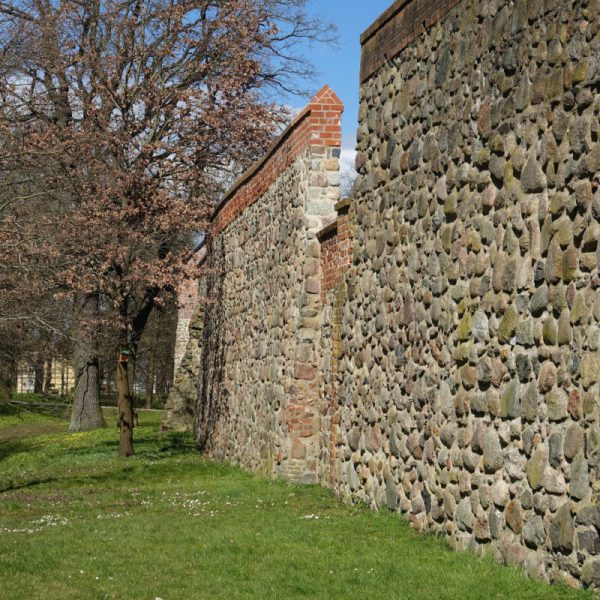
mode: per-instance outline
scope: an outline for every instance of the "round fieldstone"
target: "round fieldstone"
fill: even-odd
[[[494,485],[492,489],[492,500],[495,506],[502,508],[507,505],[510,499],[510,495],[509,488],[508,484],[503,480],[499,480]]]
[[[505,313],[498,329],[497,335],[499,342],[509,343],[515,335],[517,327],[519,323],[519,316],[513,308],[508,308]]]
[[[506,418],[515,418],[519,416],[521,411],[520,400],[520,384],[518,380],[514,379],[506,385],[501,397],[501,403],[500,416]]]
[[[563,436],[561,432],[555,432],[550,435],[548,440],[549,448],[549,461],[551,466],[555,468],[560,467],[563,455]]]
[[[585,437],[585,433],[582,427],[577,423],[571,423],[566,429],[564,439],[564,445],[563,450],[565,456],[570,462],[583,448]]]
[[[588,504],[588,505],[581,507],[578,512],[576,518],[576,523],[579,525],[590,526],[594,527],[600,531],[600,504]]]
[[[516,358],[516,365],[518,378],[521,383],[526,383],[529,379],[532,373],[532,366],[531,361],[528,355],[524,354],[518,354]]]
[[[516,500],[512,500],[506,505],[505,514],[505,519],[507,524],[514,533],[518,535],[522,532],[524,524],[523,521],[523,512],[520,503]]]
[[[586,498],[590,492],[590,480],[587,460],[585,458],[583,451],[581,451],[576,456],[571,466],[571,477],[569,487],[569,492],[571,497],[577,500],[582,500]]]
[[[530,309],[533,316],[538,317],[546,310],[549,302],[548,293],[548,288],[546,284],[542,284],[534,293],[531,298],[530,305]]]
[[[483,460],[485,472],[494,473],[502,467],[503,463],[503,459],[502,450],[499,437],[497,431],[493,428],[488,428],[484,435],[483,442]]]
[[[550,421],[561,421],[567,418],[568,414],[567,408],[568,404],[568,397],[564,391],[555,387],[553,390],[546,395],[545,399],[547,407],[547,416]]]
[[[544,480],[544,472],[548,463],[547,454],[544,448],[538,448],[534,453],[526,466],[526,470],[527,478],[532,489],[536,490],[542,487]]]
[[[475,341],[480,342],[486,342],[489,338],[489,322],[485,312],[479,310],[475,312],[473,317],[472,328],[472,334]]]
[[[535,515],[528,519],[523,528],[523,539],[528,546],[532,548],[537,548],[543,546],[545,543],[546,536],[542,519],[540,515]]]
[[[588,353],[583,358],[580,365],[580,373],[583,386],[587,389],[600,380],[600,355]]]
[[[535,193],[543,191],[546,186],[546,178],[544,173],[534,154],[531,154],[524,167],[521,179],[521,183],[525,192],[528,193]]]
[[[538,412],[539,400],[538,387],[536,383],[532,382],[527,387],[524,393],[521,408],[521,417],[526,421],[532,422],[537,418]]]
[[[469,498],[465,497],[461,501],[458,506],[455,513],[455,520],[460,530],[467,531],[472,531],[474,522],[474,517],[472,512],[471,505]]]
[[[571,514],[570,503],[566,503],[561,506],[550,525],[550,536],[553,549],[565,553],[570,553],[573,549],[575,530]]]
[[[596,557],[588,557],[584,563],[582,570],[582,580],[585,584],[589,586],[600,587],[600,558]]]
[[[553,363],[546,361],[541,367],[540,371],[538,388],[540,392],[544,394],[552,390],[557,380],[557,370]]]

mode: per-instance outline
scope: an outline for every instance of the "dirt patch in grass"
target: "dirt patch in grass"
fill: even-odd
[[[48,421],[41,423],[27,421],[23,423],[0,428],[0,444],[8,443],[31,437],[39,436],[47,434],[65,432],[65,421],[56,419],[56,421]]]

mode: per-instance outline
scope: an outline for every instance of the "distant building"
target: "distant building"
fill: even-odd
[[[56,360],[44,365],[43,370],[43,374],[39,372],[38,376],[42,376],[42,381],[48,383],[46,391],[52,394],[66,395],[72,392],[75,386],[75,373],[72,365],[64,361]],[[16,391],[18,394],[23,393],[33,393],[35,389],[35,385],[36,375],[34,366],[23,362],[18,365],[17,370],[17,380]]]

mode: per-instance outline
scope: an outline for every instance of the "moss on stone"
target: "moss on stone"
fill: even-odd
[[[473,317],[470,312],[467,311],[464,315],[459,324],[457,330],[457,336],[460,341],[464,341],[468,340],[471,334],[473,327]]]
[[[472,343],[463,343],[456,347],[453,354],[453,358],[456,362],[460,363],[464,363],[468,361],[470,352],[472,347]]]
[[[545,450],[539,449],[535,451],[532,457],[528,462],[526,466],[526,470],[527,478],[533,490],[541,489],[544,476],[544,472],[547,465],[547,456]]]
[[[514,336],[519,322],[519,316],[515,310],[510,306],[506,311],[500,324],[497,335],[500,342],[509,343]]]
[[[557,324],[554,318],[550,315],[545,321],[543,325],[543,339],[545,344],[552,345],[556,345],[558,336],[558,331]]]

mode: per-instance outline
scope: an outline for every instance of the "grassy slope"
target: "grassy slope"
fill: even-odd
[[[588,594],[528,581],[516,571],[470,555],[451,553],[441,540],[416,535],[395,515],[341,506],[327,491],[314,487],[299,487],[252,477],[232,467],[212,463],[197,455],[188,436],[162,435],[157,432],[157,414],[143,414],[137,434],[137,456],[125,462],[116,458],[116,429],[83,434],[50,433],[30,439],[18,435],[17,427],[40,427],[52,431],[65,426],[65,421],[27,416],[15,429],[15,416],[0,417],[0,432],[11,426],[13,439],[0,444],[0,599],[149,599],[282,599],[300,598],[347,599],[545,599],[589,598]]]

